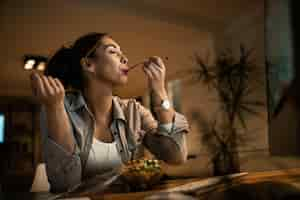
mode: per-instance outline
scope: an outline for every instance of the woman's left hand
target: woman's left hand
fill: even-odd
[[[167,94],[165,89],[165,85],[166,69],[164,64],[161,58],[157,56],[152,56],[144,63],[143,70],[146,74],[148,78],[148,81],[150,89],[157,95],[158,95],[162,98],[165,98]]]

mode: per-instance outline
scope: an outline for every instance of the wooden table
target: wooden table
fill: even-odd
[[[238,193],[237,188],[241,188],[243,195],[249,192],[248,196],[254,194],[257,196],[265,196],[270,191],[275,193],[271,195],[283,196],[289,194],[294,194],[299,195],[300,200],[300,168],[295,169],[280,170],[259,172],[253,172],[236,176],[235,178],[231,177],[227,178],[221,177],[202,178],[182,179],[170,180],[163,182],[149,191],[129,193],[104,194],[93,194],[87,195],[93,200],[129,200],[142,199],[157,192],[176,191],[183,192],[183,193],[196,195],[200,199],[208,199],[212,200],[217,199],[237,199],[235,198],[228,198],[227,191],[236,191],[232,194]],[[15,193],[11,196],[4,193],[0,194],[0,199],[16,199],[47,200],[47,194],[31,193],[25,193],[27,194],[21,193],[19,194]],[[260,198],[263,199],[269,199],[267,198]],[[243,200],[247,200],[244,197]],[[258,200],[259,198],[253,198]]]
[[[213,184],[212,181],[217,179],[209,179],[211,180],[201,178],[185,179],[171,180],[163,183],[150,191],[144,192],[140,192],[124,194],[109,194],[102,196],[90,196],[94,200],[125,200],[142,199],[157,192],[167,191],[176,188],[176,189],[172,191],[182,191],[188,193],[197,193],[197,196],[206,199],[209,195],[213,200],[213,195],[217,199],[221,199],[215,195],[217,194],[221,195],[230,188],[234,188],[240,185],[255,185],[271,183],[276,183],[276,187],[284,187],[284,185],[289,185],[291,186],[290,190],[286,187],[280,191],[277,192],[294,192],[300,195],[300,167],[295,169],[277,170],[272,171],[256,172],[252,172],[245,175],[239,176],[230,180],[227,180],[222,177],[220,182]],[[189,191],[188,186],[190,186],[196,188],[196,184],[200,186],[194,191]],[[265,191],[253,191],[253,193],[261,192],[265,194]],[[206,182],[205,185],[201,183]],[[282,191],[287,190],[289,191]]]

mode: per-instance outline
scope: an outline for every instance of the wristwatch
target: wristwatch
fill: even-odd
[[[167,99],[163,99],[165,100],[162,100],[161,104],[161,108],[165,110],[166,110],[170,109],[171,105],[169,100]]]

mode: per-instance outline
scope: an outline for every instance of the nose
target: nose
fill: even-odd
[[[122,55],[121,58],[121,63],[123,64],[127,64],[128,62],[128,58],[124,55]]]

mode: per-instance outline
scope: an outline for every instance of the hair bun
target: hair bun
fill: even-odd
[[[51,76],[60,79],[64,86],[66,86],[70,84],[70,79],[72,79],[72,74],[74,74],[74,67],[71,67],[75,64],[74,63],[78,62],[79,57],[76,54],[76,50],[75,52],[73,48],[64,46],[58,50],[51,58],[48,63],[45,71],[45,75]]]
[[[84,86],[84,78],[81,61],[81,58],[86,55],[89,50],[99,41],[108,34],[104,33],[100,33],[92,32],[94,33],[89,33],[80,37],[73,43],[69,42],[59,49],[50,59],[47,64],[45,71],[45,75],[51,76],[59,79],[66,88],[70,87],[76,89],[83,90]]]

